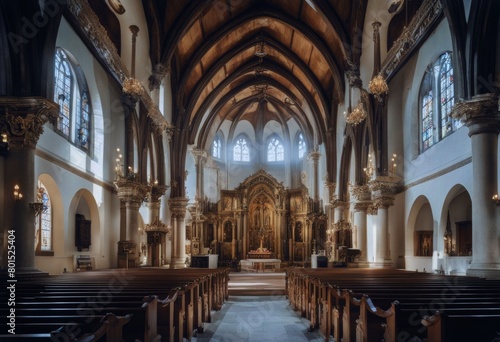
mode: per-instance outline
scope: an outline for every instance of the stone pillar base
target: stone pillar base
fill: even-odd
[[[500,264],[496,263],[489,263],[485,264],[481,263],[475,263],[477,264],[472,263],[466,271],[466,276],[472,276],[491,279],[500,279]]]
[[[371,263],[367,260],[359,260],[352,263],[349,263],[349,267],[358,268],[370,268]]]
[[[369,268],[393,268],[393,264],[392,260],[386,260],[382,261],[378,261],[370,263],[369,264]]]
[[[170,269],[180,269],[185,268],[187,267],[185,261],[185,259],[179,258],[174,258],[170,264]]]

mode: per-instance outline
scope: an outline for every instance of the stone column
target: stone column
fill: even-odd
[[[172,255],[170,268],[182,268],[186,267],[185,262],[186,257],[185,248],[186,235],[185,218],[186,210],[189,199],[178,197],[169,199],[169,205],[172,216],[172,231],[173,235],[172,242],[173,242],[172,251],[173,255]]]
[[[309,153],[308,158],[312,163],[313,173],[313,197],[315,204],[319,199],[319,177],[318,162],[320,157],[320,153],[316,150]]]
[[[471,100],[457,103],[452,113],[453,117],[461,120],[468,126],[472,149],[472,172],[473,176],[472,207],[472,261],[466,275],[485,277],[500,277],[500,250],[498,242],[500,231],[498,208],[492,200],[492,196],[498,193],[498,136],[500,129],[500,109],[499,96],[494,94],[475,95]]]
[[[353,246],[361,251],[361,255],[358,259],[359,263],[367,264],[367,211],[368,207],[372,204],[371,199],[371,193],[368,185],[361,185],[357,186],[351,186],[351,192],[353,196],[356,200],[354,204],[354,217],[353,228],[355,227],[356,232],[357,236],[357,245]]]
[[[192,148],[191,152],[194,158],[196,170],[196,195],[198,199],[202,200],[204,197],[204,165],[207,158],[207,154],[205,150],[197,148]]]
[[[390,254],[389,222],[388,211],[389,207],[393,205],[395,190],[400,178],[389,176],[379,176],[374,180],[369,182],[369,187],[372,194],[373,204],[377,209],[377,218],[378,216],[377,230],[375,235],[376,239],[376,246],[374,267],[392,267],[393,263]]]
[[[139,248],[138,244],[139,240],[138,232],[139,218],[139,209],[150,187],[137,181],[137,175],[131,171],[126,177],[118,174],[114,183],[116,187],[120,201],[120,229],[124,229],[120,233],[120,240],[118,243],[118,268],[122,268],[137,267],[139,260]],[[121,222],[125,219],[125,223]]]
[[[35,217],[37,213],[33,210],[35,201],[36,185],[34,162],[34,152],[39,138],[43,131],[43,126],[47,121],[56,122],[58,115],[58,105],[52,101],[42,98],[33,97],[29,98],[0,97],[0,133],[7,135],[8,147],[5,158],[4,183],[4,217],[2,231],[5,240],[8,235],[14,236],[15,256],[15,269],[16,275],[29,275],[42,274],[39,270],[35,269]],[[5,247],[3,254],[1,269],[7,269],[7,253]],[[19,188],[18,192],[22,194],[22,198],[15,199],[13,191],[16,184]],[[4,247],[8,244],[4,241]]]

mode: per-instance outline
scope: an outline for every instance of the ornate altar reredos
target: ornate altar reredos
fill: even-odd
[[[206,201],[201,206],[204,218],[203,227],[199,235],[201,247],[210,247],[211,252],[219,254],[219,261],[229,261],[234,259],[273,258],[284,260],[302,261],[313,252],[313,242],[318,244],[324,240],[325,216],[322,212],[320,203],[315,203],[309,198],[307,188],[293,189],[287,189],[271,175],[262,169],[248,177],[235,190],[220,190],[220,201],[215,205]]]

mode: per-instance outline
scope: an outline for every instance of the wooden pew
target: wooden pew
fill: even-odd
[[[189,270],[131,269],[127,270],[93,271],[75,274],[67,274],[57,277],[40,280],[31,284],[17,293],[17,304],[21,304],[19,328],[32,332],[31,336],[38,332],[41,338],[46,338],[51,331],[62,327],[67,330],[79,329],[86,334],[96,331],[95,327],[84,330],[85,320],[101,319],[108,311],[118,315],[133,313],[130,323],[125,326],[125,336],[133,336],[128,331],[132,326],[143,333],[138,339],[145,341],[159,340],[159,334],[165,333],[163,340],[180,341],[190,338],[194,330],[202,331],[204,322],[208,322],[210,318],[210,311],[221,307],[228,294],[228,270]],[[92,315],[82,316],[82,303],[84,309],[93,310]],[[23,315],[31,320],[23,323]],[[154,295],[143,298],[146,292]],[[140,299],[144,299],[140,306],[136,306]],[[177,315],[175,305],[182,314]],[[166,298],[158,303],[158,298]]]
[[[335,339],[354,340],[365,340],[369,337],[379,341],[385,333],[385,341],[396,340],[398,333],[407,332],[410,322],[410,317],[419,311],[419,307],[442,298],[445,290],[452,290],[458,293],[453,303],[447,303],[449,316],[457,320],[459,316],[450,313],[470,309],[477,313],[481,310],[494,310],[500,307],[500,293],[497,282],[486,282],[481,279],[470,277],[452,278],[454,282],[440,276],[428,274],[414,274],[407,272],[369,270],[366,274],[348,270],[331,275],[329,271],[300,269],[287,274],[287,291],[291,305],[295,308],[303,309],[304,304],[297,305],[297,292],[306,297],[307,305],[316,309],[308,311],[312,322],[320,322],[320,328],[326,339],[333,333]],[[346,290],[340,291],[338,285],[346,288],[365,289],[369,296]],[[319,298],[317,294],[327,291],[329,298]],[[470,319],[479,319],[478,315],[468,312]],[[317,277],[315,281],[302,280],[303,277]],[[487,316],[492,320],[497,319],[495,315],[491,314]],[[419,321],[418,330],[425,330]],[[398,305],[397,298],[405,302]],[[338,322],[341,314],[343,319]],[[336,282],[334,287],[330,282]],[[460,318],[466,315],[462,312]],[[397,326],[403,327],[398,331]]]

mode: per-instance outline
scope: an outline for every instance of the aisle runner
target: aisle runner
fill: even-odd
[[[212,323],[206,324],[204,333],[192,338],[192,341],[203,342],[213,341],[236,342],[260,342],[267,341],[271,342],[286,341],[306,341],[319,342],[324,340],[317,330],[313,332],[308,332],[309,321],[300,317],[300,315],[292,310],[286,297],[281,295],[274,296],[230,296],[229,300],[225,303],[220,311],[213,313],[212,318]]]

